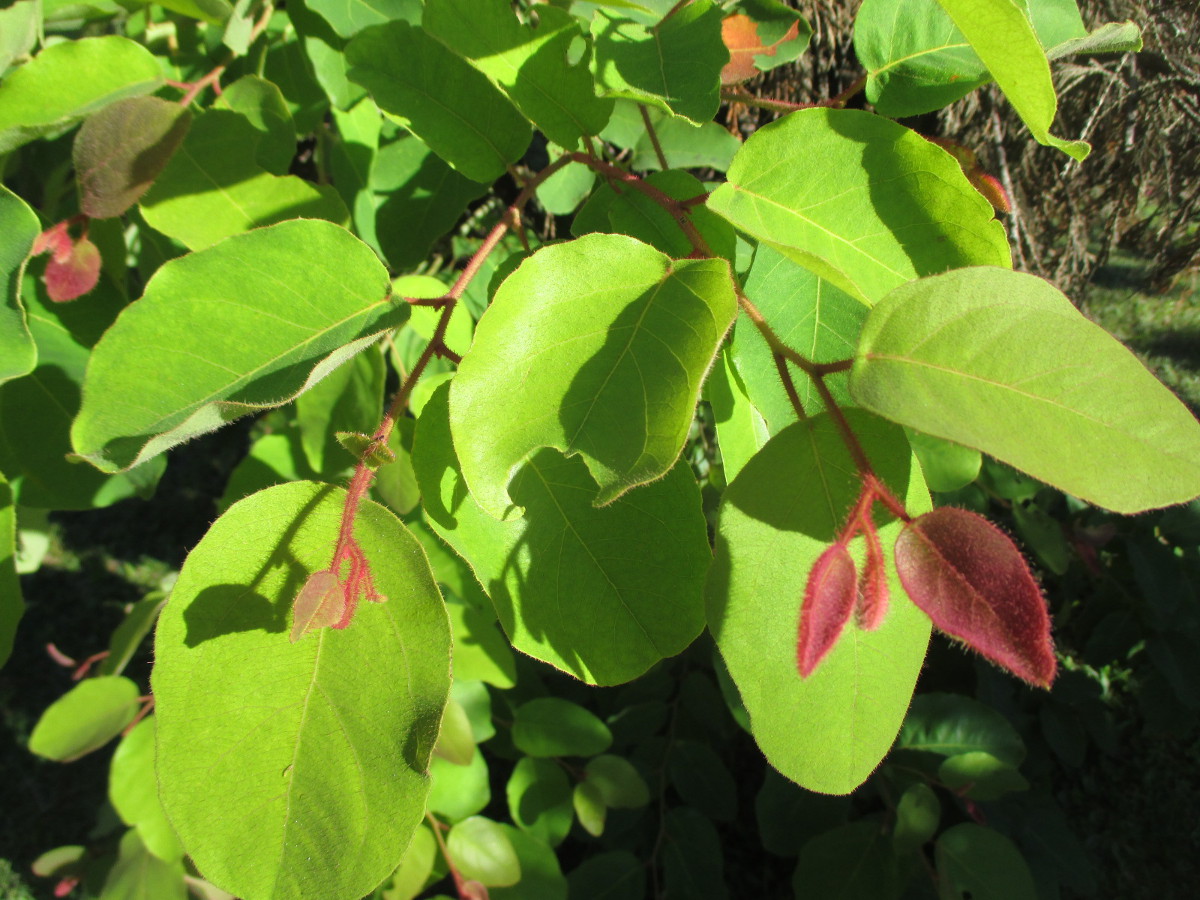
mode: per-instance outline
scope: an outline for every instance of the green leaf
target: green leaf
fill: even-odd
[[[0,10],[0,75],[3,75],[13,62],[27,56],[35,47],[42,29],[42,5],[34,0],[19,0],[6,9]]]
[[[10,656],[17,627],[24,610],[19,581],[15,565],[17,528],[12,491],[3,473],[0,473],[0,668]]]
[[[3,302],[0,306],[0,383],[29,373],[34,369],[37,358],[37,350],[27,324],[25,312],[20,299],[21,280],[30,251],[41,229],[37,215],[16,195],[0,184],[0,283],[4,292]]]
[[[661,659],[679,652],[703,629],[703,576],[711,558],[696,480],[684,464],[675,467],[666,477],[598,510],[591,504],[596,488],[583,463],[546,449],[535,456],[513,483],[514,495],[525,508],[525,516],[501,522],[488,515],[468,496],[454,453],[447,417],[446,387],[435,392],[418,423],[413,459],[430,525],[468,561],[495,606],[500,621],[514,647],[591,683],[616,684],[636,678]]]
[[[971,823],[962,823],[947,830],[937,839],[935,856],[938,875],[939,898],[946,900],[1034,900],[1038,895],[1029,869],[1019,850],[1010,840],[992,829]]]
[[[459,766],[469,765],[475,755],[476,747],[469,718],[462,705],[451,699],[447,704],[442,720],[434,752],[437,757]]]
[[[450,636],[444,608],[419,544],[385,508],[366,500],[359,508],[353,533],[372,569],[375,587],[388,602],[362,604],[347,630],[324,629],[294,644],[287,639],[291,601],[310,573],[327,567],[346,497],[343,490],[307,481],[267,489],[232,506],[189,555],[158,626],[153,684],[158,722],[158,773],[163,804],[188,853],[206,878],[230,892],[249,897],[363,896],[394,870],[425,809],[428,764],[449,687]]]
[[[961,695],[932,693],[915,697],[896,743],[897,749],[927,752],[949,757],[967,753],[984,752],[1014,768],[1020,765],[1026,753],[1022,739],[1005,717],[991,707]]]
[[[724,473],[727,481],[732,480],[746,463],[769,440],[770,434],[766,421],[749,399],[747,389],[736,371],[732,361],[730,350],[727,345],[722,351],[717,364],[713,367],[705,384],[705,396],[713,411]]]
[[[921,466],[926,483],[932,491],[943,492],[957,491],[974,481],[981,471],[982,457],[978,450],[935,438],[922,432],[906,429],[910,444]]]
[[[127,308],[93,351],[84,385],[84,399],[71,433],[76,451],[104,471],[120,471],[240,416],[289,401],[408,316],[407,304],[392,302],[386,271],[372,252],[342,228],[318,220],[298,220],[236,236],[214,247],[164,264],[152,278],[141,300]],[[127,365],[132,353],[140,360],[137,368]],[[159,377],[147,381],[144,371],[154,371]]]
[[[576,784],[572,793],[572,807],[581,827],[589,834],[595,837],[599,837],[603,834],[607,816],[607,810],[602,797],[596,786],[588,782]]]
[[[147,224],[194,250],[206,249],[220,240],[255,228],[295,218],[327,219],[340,224],[347,224],[350,216],[336,191],[329,185],[313,185],[293,175],[277,176],[260,167],[257,149],[264,133],[244,115],[227,109],[211,108],[196,119],[178,151],[139,204]]]
[[[454,639],[454,680],[484,681],[502,689],[512,687],[516,682],[516,663],[512,649],[508,642],[495,626],[494,616],[463,603],[450,603],[448,608]]]
[[[646,875],[644,863],[630,851],[618,850],[599,854],[586,860],[568,875],[569,895],[573,900],[644,900]]]
[[[917,281],[899,288],[874,310],[865,325],[850,382],[853,397],[866,408],[923,432],[981,450],[1077,497],[1124,514],[1190,500],[1200,494],[1200,425],[1193,414],[1112,336],[1085,318],[1057,288],[1034,276],[991,268],[971,268]]]
[[[970,183],[950,154],[906,128],[862,111],[813,109],[795,112],[755,132],[735,158],[726,181],[711,194],[707,205],[741,229],[870,306],[889,291],[913,278],[965,265],[1011,265],[1003,226],[993,218],[993,208]]]
[[[82,212],[94,218],[119,217],[146,192],[180,145],[190,125],[191,114],[178,104],[152,96],[142,96],[116,101],[87,119],[75,139],[73,159]]]
[[[716,122],[705,122],[698,128],[686,120],[658,114],[653,126],[668,167],[673,169],[710,168],[722,172],[726,171],[742,145],[742,141]],[[650,136],[644,133],[635,144],[631,167],[636,170],[657,170],[662,168]]]
[[[854,45],[857,56],[867,72],[866,97],[881,115],[896,118],[920,114],[942,108],[991,80],[991,75],[963,35],[935,0],[863,0],[854,24]]]
[[[163,83],[163,76],[157,59],[141,45],[120,36],[111,35],[59,42],[47,47],[32,60],[9,73],[0,84],[0,155],[42,136],[68,129],[81,119],[120,99],[151,93]]]
[[[183,859],[183,849],[162,808],[158,793],[158,784],[155,772],[155,717],[147,716],[123,738],[114,753],[110,769],[108,791],[109,800],[125,824],[135,827],[147,850],[161,860],[174,863]]]
[[[155,0],[159,5],[184,15],[204,21],[210,24],[217,25],[224,23],[229,17],[232,11],[232,5],[225,0]]]
[[[137,829],[130,829],[122,837],[119,845],[117,858],[105,879],[101,895],[106,900],[185,900],[187,892],[184,880],[185,874],[184,866],[180,860],[165,861],[150,852]]]
[[[712,121],[720,104],[720,72],[730,58],[721,36],[721,9],[707,0],[696,0],[681,7],[669,18],[650,27],[597,9],[590,26],[594,40],[593,73],[604,95],[631,99],[685,118],[697,125]]]
[[[679,740],[672,743],[667,770],[670,782],[683,801],[714,821],[731,822],[737,817],[737,790],[732,776],[716,751],[709,744],[688,740]]]
[[[306,57],[311,66],[314,78],[321,85],[330,101],[335,117],[337,112],[348,109],[364,97],[366,92],[361,86],[351,83],[346,75],[349,67],[344,55],[347,39],[339,36],[326,19],[313,10],[314,4],[294,1],[287,6],[289,21],[295,28]],[[415,11],[419,18],[419,6]]]
[[[490,900],[567,900],[567,882],[560,869],[557,857],[552,849],[537,839],[509,825],[500,825],[516,852],[521,868],[521,880],[510,887],[494,887],[489,890]]]
[[[838,432],[826,414],[782,430],[746,465],[726,491],[720,513],[715,561],[708,580],[708,623],[750,715],[753,735],[772,766],[804,787],[826,793],[849,793],[871,773],[890,747],[903,719],[922,662],[930,630],[929,619],[906,599],[888,562],[891,608],[879,629],[867,633],[851,621],[823,664],[806,680],[797,674],[796,635],[800,607],[809,570],[832,541],[859,493],[860,481]],[[844,412],[877,472],[914,515],[928,508],[928,496],[901,430],[851,408]],[[900,524],[891,520],[878,529],[888,559]],[[860,566],[865,552],[857,538],[850,548]]]
[[[448,853],[464,877],[479,881],[487,886],[503,886],[516,884],[521,878],[520,862],[511,841],[501,825],[489,819],[474,816],[456,824],[451,830],[447,839]]]
[[[631,488],[661,478],[678,458],[690,426],[704,376],[737,309],[727,263],[715,259],[675,261],[637,240],[615,235],[589,235],[577,240],[540,249],[504,281],[478,326],[472,348],[462,362],[451,390],[451,424],[466,482],[483,509],[499,519],[511,505],[509,482],[536,449],[551,446],[571,456],[581,455],[600,488],[596,504],[610,503]],[[514,343],[514,332],[529,336]]]
[[[566,837],[573,821],[572,790],[566,774],[555,761],[526,756],[518,761],[507,784],[506,793],[508,809],[514,823],[532,836],[552,847],[557,847]]]
[[[845,822],[851,809],[851,798],[846,796],[831,796],[806,790],[787,780],[773,769],[767,768],[762,785],[755,798],[755,816],[763,848],[775,855],[795,858],[808,840]]]
[[[454,821],[462,820],[481,812],[491,800],[488,765],[485,754],[477,752],[466,766],[457,765],[447,760],[435,757],[430,764],[431,788],[428,800],[428,810]]]
[[[343,468],[354,460],[338,442],[335,434],[340,431],[373,431],[383,412],[385,364],[381,353],[373,348],[356,356],[346,364],[339,367],[296,398],[296,410],[302,445],[308,463],[314,471],[322,472],[335,460]]]
[[[938,0],[956,26],[961,31],[1037,141],[1041,144],[1056,147],[1080,162],[1090,153],[1090,147],[1085,141],[1068,141],[1050,135],[1049,129],[1056,115],[1057,100],[1046,55],[1028,18],[1012,0]]]
[[[1047,48],[1047,57],[1052,60],[1075,54],[1087,54],[1129,52],[1137,52],[1143,48],[1141,29],[1131,21],[1122,23],[1108,23],[1097,28],[1090,33],[1071,38]]]
[[[0,385],[0,443],[6,445],[6,474],[13,479],[14,494],[20,506],[63,510],[98,508],[152,489],[166,462],[159,459],[133,472],[113,477],[68,460],[71,422],[80,405],[80,387],[93,344],[116,317],[128,299],[105,277],[83,303],[61,304],[50,302],[41,286],[25,279],[28,324],[38,349],[38,366],[29,375]],[[25,437],[31,433],[38,436],[36,442]]]
[[[438,855],[438,850],[435,837],[429,827],[421,825],[417,830],[389,884],[380,893],[380,900],[412,900],[420,894],[433,871],[434,863]]]
[[[939,780],[948,788],[960,796],[965,796],[977,801],[993,801],[1011,792],[1029,790],[1029,782],[1012,766],[988,753],[979,751],[960,754],[947,758],[938,769]]]
[[[902,884],[898,876],[895,861],[885,833],[874,822],[860,821],[842,826],[812,839],[804,845],[792,881],[797,896],[837,897],[846,900],[888,900],[899,897]]]
[[[650,798],[649,789],[641,775],[628,760],[614,755],[602,754],[591,759],[585,768],[585,778],[587,783],[595,787],[604,803],[607,807],[626,809],[639,808],[646,805]]]
[[[544,697],[528,701],[516,709],[513,716],[512,739],[515,746],[532,757],[591,756],[604,752],[612,743],[612,736],[607,726],[588,709],[558,697]]]
[[[596,174],[590,167],[578,162],[570,162],[539,185],[536,190],[537,202],[545,211],[555,215],[571,215],[591,193],[596,181]],[[548,149],[551,161],[555,161],[567,152],[551,144]]]
[[[894,850],[899,854],[907,853],[916,851],[936,833],[940,821],[941,813],[940,804],[936,794],[930,786],[921,780],[907,787],[896,805],[895,821],[892,838]]]
[[[138,686],[131,680],[118,676],[102,676],[85,679],[53,703],[40,717],[29,739],[29,750],[35,754],[60,762],[70,762],[103,746],[119,734],[134,718],[140,707]]]
[[[382,109],[395,116],[437,154],[466,177],[488,184],[504,174],[508,165],[519,159],[532,139],[529,124],[504,96],[485,76],[424,31],[400,20],[369,28],[357,35],[346,48],[350,80],[365,86]]]
[[[412,25],[418,24],[421,16],[421,0],[345,0],[305,0],[307,7],[327,21],[341,37],[350,38],[367,27],[401,19]]]
[[[587,45],[575,60],[571,58],[572,46],[584,41],[578,21],[569,12],[543,4],[537,11],[537,28],[519,22],[510,4],[472,0],[426,0],[423,19],[425,29],[484,73],[549,140],[569,149],[578,149],[583,137],[597,135],[605,127],[612,110],[612,100],[597,97],[590,67],[591,49]]]
[[[826,363],[852,358],[867,311],[860,302],[765,243],[759,246],[744,282],[745,293],[779,337],[813,362]],[[764,417],[773,435],[797,418],[781,381],[769,346],[748,316],[740,315],[735,325],[731,349],[731,357],[751,403]],[[825,408],[813,380],[793,366],[789,368],[805,413],[811,416]],[[827,377],[826,384],[841,406],[851,402],[844,373]]]

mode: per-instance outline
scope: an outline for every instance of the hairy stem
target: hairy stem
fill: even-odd
[[[638,104],[638,108],[645,127],[661,169],[665,170],[669,168],[664,152],[653,124],[650,119],[648,110],[646,106],[642,104]]]

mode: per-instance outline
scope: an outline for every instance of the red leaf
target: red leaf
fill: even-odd
[[[725,65],[721,73],[721,84],[732,85],[746,80],[760,73],[754,62],[757,55],[774,56],[780,45],[797,37],[799,33],[797,22],[793,22],[783,37],[769,46],[764,45],[758,33],[758,27],[754,20],[743,14],[736,14],[725,18],[722,23],[722,38],[730,53],[730,62]]]
[[[312,573],[294,601],[294,621],[289,639],[294,643],[306,634],[319,628],[333,625],[341,619],[346,607],[345,593],[336,575],[327,569]]]
[[[856,620],[859,628],[871,632],[880,626],[887,612],[889,597],[884,557],[877,533],[873,528],[866,530],[867,551],[863,580],[856,610]]]
[[[970,645],[985,657],[1031,684],[1047,688],[1055,677],[1056,663],[1050,633],[1050,622],[1043,597],[1017,546],[998,528],[974,512],[943,506],[906,523],[895,546],[895,562],[902,584],[914,603],[928,615],[939,630]]]
[[[69,251],[61,257],[58,248],[54,248],[54,256],[47,265],[44,277],[49,298],[55,302],[68,302],[88,293],[98,284],[102,259],[98,249],[87,237],[82,237],[70,247]]]
[[[812,673],[836,643],[854,608],[858,592],[856,567],[845,545],[836,542],[824,551],[813,566],[808,578],[798,626],[797,661],[800,674],[806,678]]]

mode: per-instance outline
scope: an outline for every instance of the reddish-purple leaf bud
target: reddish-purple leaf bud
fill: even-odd
[[[346,609],[346,597],[343,587],[334,573],[328,570],[323,570],[312,573],[294,601],[294,620],[289,639],[294,643],[306,634],[319,628],[334,625],[340,621]]]
[[[808,578],[798,626],[797,662],[800,675],[806,678],[812,673],[836,643],[854,608],[858,592],[856,566],[845,545],[836,542],[824,551],[813,566]]]
[[[889,598],[884,555],[876,532],[873,528],[866,533],[867,552],[856,612],[856,621],[861,630],[872,631],[879,627],[886,615]]]
[[[998,528],[975,512],[944,506],[906,523],[895,546],[895,563],[902,583],[913,602],[931,618],[935,626],[947,635],[962,640],[990,660],[1035,686],[1048,687],[1056,675],[1056,663],[1050,633],[1050,622],[1043,596],[1017,546]]]

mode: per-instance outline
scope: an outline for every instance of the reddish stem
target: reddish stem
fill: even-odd
[[[721,91],[721,100],[781,112],[789,112],[806,109],[821,108],[840,109],[865,86],[867,78],[865,74],[857,79],[846,89],[834,97],[823,101],[798,103],[770,98],[759,97],[744,91],[728,90]]]
[[[661,169],[665,170],[669,168],[664,152],[653,124],[650,119],[648,110],[645,105],[638,104],[638,108],[645,127]]]

